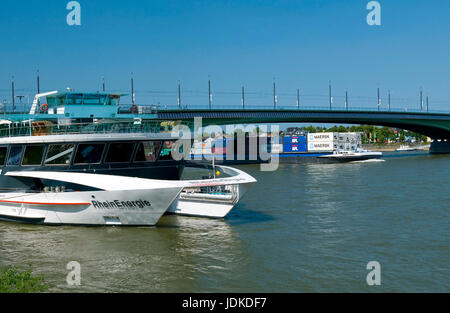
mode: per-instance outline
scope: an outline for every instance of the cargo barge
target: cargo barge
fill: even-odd
[[[307,133],[305,132],[298,135],[290,135],[274,138],[260,137],[251,139],[247,137],[245,140],[245,148],[237,149],[237,141],[233,138],[223,138],[214,140],[210,139],[194,147],[191,151],[191,159],[200,162],[210,163],[214,157],[215,164],[256,164],[269,162],[273,158],[278,158],[279,163],[297,164],[308,163],[340,163],[381,158],[383,153],[363,150],[361,146],[361,133],[338,133],[334,132],[314,133]]]

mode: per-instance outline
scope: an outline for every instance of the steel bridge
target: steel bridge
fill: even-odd
[[[6,113],[0,114],[0,119],[18,122],[34,120],[65,120],[69,119],[88,122],[94,119],[103,120],[114,120],[127,121],[139,119],[146,122],[178,121],[190,125],[196,117],[201,117],[203,126],[214,125],[243,124],[290,123],[324,123],[378,125],[405,129],[419,133],[435,139],[450,140],[450,112],[429,112],[398,110],[383,111],[353,108],[349,110],[343,109],[307,108],[257,107],[239,108],[235,107],[219,108],[189,108],[146,106],[137,106],[137,110],[130,110],[131,106],[123,105],[114,108],[110,106],[109,111],[105,111],[105,106],[90,105],[88,110],[86,106],[74,108],[67,106],[64,114],[46,114],[40,111],[35,114],[19,113]]]
[[[408,112],[371,111],[325,110],[266,109],[196,109],[172,109],[170,110],[160,110],[155,113],[154,119],[165,121],[191,121],[196,117],[201,117],[203,126],[212,125],[243,124],[278,123],[322,123],[355,124],[375,125],[392,127],[404,129],[416,132],[425,135],[434,139],[450,139],[450,113]]]

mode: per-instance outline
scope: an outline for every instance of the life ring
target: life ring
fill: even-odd
[[[40,108],[42,112],[43,110],[44,112],[48,110],[49,107],[48,104],[42,104]]]
[[[135,105],[133,104],[130,109],[131,112],[136,113],[137,113],[138,109],[137,105]]]

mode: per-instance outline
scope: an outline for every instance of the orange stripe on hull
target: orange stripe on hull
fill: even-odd
[[[41,205],[89,205],[92,203],[51,203],[33,202],[28,202],[16,201],[0,200],[0,203],[6,203],[23,204]]]

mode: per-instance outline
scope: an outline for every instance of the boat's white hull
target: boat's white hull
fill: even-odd
[[[23,222],[60,225],[65,224],[88,225],[155,225],[163,214],[167,211],[178,214],[220,218],[225,217],[247,191],[256,181],[253,177],[239,170],[223,166],[218,168],[224,173],[231,175],[231,177],[215,179],[183,181],[166,181],[109,175],[81,173],[26,171],[8,172],[4,175],[15,177],[37,178],[47,180],[73,183],[102,190],[92,191],[72,192],[6,193],[0,195],[0,219]],[[223,195],[203,193],[197,194],[182,192],[188,190],[200,190],[204,187],[223,187],[232,192]]]
[[[236,205],[232,203],[221,203],[193,201],[189,201],[181,200],[177,199],[168,210],[168,213],[189,216],[205,217],[214,218],[224,218],[233,208]]]
[[[373,159],[378,159],[382,157],[382,152],[375,152],[369,151],[371,152],[363,152],[341,153],[337,153],[321,156],[319,158],[331,160],[334,160],[338,162],[342,162],[361,161]]]
[[[215,218],[225,218],[229,213],[253,185],[256,181],[253,177],[239,170],[230,167],[220,166],[221,170],[233,176],[225,179],[214,179],[201,181],[195,180],[186,182],[188,187],[225,186],[231,191],[230,195],[220,195],[196,193],[181,192],[177,200],[172,203],[167,212],[173,214],[202,217]]]
[[[100,191],[54,193],[17,194],[13,197],[9,194],[0,195],[0,219],[14,221],[33,223],[59,225],[65,224],[82,225],[133,225],[154,226],[160,218],[178,195],[181,188],[175,187],[171,188],[144,190]]]
[[[408,152],[413,151],[417,151],[420,149],[414,148],[399,148],[395,150],[398,152]]]

